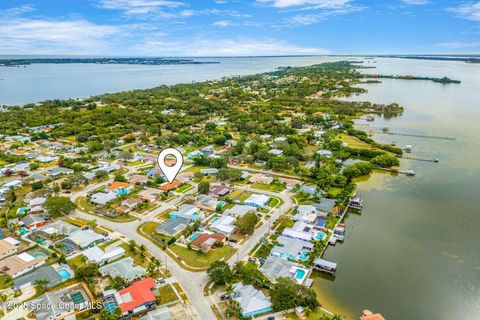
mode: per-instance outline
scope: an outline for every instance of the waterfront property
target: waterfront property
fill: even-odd
[[[324,259],[318,258],[316,258],[313,263],[313,269],[319,271],[328,273],[333,274],[335,274],[337,266],[337,264],[333,262],[328,261]]]
[[[273,282],[277,279],[281,277],[286,277],[290,278],[300,284],[302,284],[306,279],[308,275],[309,270],[292,261],[289,261],[279,257],[269,256],[265,262],[260,268],[259,270]]]
[[[272,248],[270,255],[276,257],[280,257],[287,260],[299,260],[304,261],[308,259],[308,252],[313,249],[314,245],[309,242],[297,239],[288,238],[281,235],[277,240],[278,244]]]

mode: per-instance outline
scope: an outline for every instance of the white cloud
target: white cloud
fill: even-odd
[[[338,9],[328,10],[324,10],[316,11],[316,13],[306,14],[297,14],[286,19],[284,26],[303,26],[308,25],[315,24],[330,17],[335,16],[347,14],[357,11],[360,11],[364,9],[364,7],[352,6],[348,6]]]
[[[0,52],[7,53],[87,53],[103,52],[107,45],[106,40],[110,37],[119,33],[121,28],[115,26],[97,25],[84,20],[77,20],[73,21],[63,20],[41,20],[17,18],[15,19],[0,19]]]
[[[134,49],[140,54],[156,56],[240,56],[263,55],[277,55],[300,54],[324,54],[329,52],[325,49],[308,47],[303,47],[288,43],[288,42],[271,39],[256,40],[252,39],[196,39],[185,41],[173,40],[175,41],[163,40],[162,38],[154,39],[150,38],[139,44]]]
[[[403,3],[407,5],[425,5],[429,3],[429,1],[427,0],[402,0]]]
[[[214,26],[221,27],[229,27],[233,25],[231,21],[227,20],[220,20],[222,21],[217,21],[211,24]]]
[[[351,2],[351,0],[257,0],[258,3],[262,3],[270,5],[274,7],[281,8],[296,7],[305,6],[309,6],[316,9],[331,9],[342,8]]]
[[[459,17],[470,20],[480,21],[480,2],[470,2],[472,3],[467,3],[454,7],[447,8],[447,11],[449,11],[457,14]]]
[[[447,42],[443,43],[437,44],[438,47],[450,48],[451,49],[470,48],[476,48],[480,47],[480,42]]]
[[[163,0],[99,0],[98,5],[102,8],[106,9],[119,10],[123,11],[126,14],[136,15],[161,12],[160,11],[165,8],[175,8],[183,6],[184,4],[183,2]]]

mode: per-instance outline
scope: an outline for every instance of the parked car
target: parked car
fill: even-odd
[[[249,262],[256,263],[256,258],[250,257],[248,259]]]
[[[157,278],[156,280],[155,278],[155,283],[158,284],[163,284],[165,283],[165,279],[163,278]]]
[[[226,294],[222,295],[221,295],[220,299],[223,301],[231,299],[231,296]]]

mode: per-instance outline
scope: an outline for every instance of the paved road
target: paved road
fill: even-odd
[[[185,196],[197,192],[196,187],[180,196],[168,202],[164,203],[159,207],[145,215],[134,221],[125,223],[121,223],[115,222],[95,216],[98,223],[118,232],[146,247],[156,258],[163,262],[170,271],[175,279],[178,281],[186,293],[190,302],[198,314],[199,319],[214,319],[216,318],[210,307],[210,302],[203,296],[203,288],[208,283],[208,278],[205,272],[194,272],[188,271],[180,267],[176,262],[150,241],[137,233],[137,227],[143,223],[152,220],[161,212],[175,206],[182,201]],[[254,234],[240,247],[235,255],[227,261],[232,264],[245,258],[253,247],[269,232],[271,223],[288,210],[293,204],[291,197],[287,192],[277,193],[245,187],[234,187],[243,190],[247,189],[252,192],[259,193],[279,197],[283,200],[283,204],[274,210],[269,220],[256,230]],[[72,200],[80,196],[84,196],[87,192],[95,189],[102,185],[106,185],[108,181],[90,186],[81,191],[71,195]],[[80,218],[90,220],[93,216],[76,210],[74,215]]]

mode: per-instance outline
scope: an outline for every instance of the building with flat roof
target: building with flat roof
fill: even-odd
[[[125,254],[125,250],[121,247],[116,247],[106,251],[104,251],[97,246],[93,246],[93,247],[87,249],[82,252],[82,254],[86,257],[88,261],[96,263],[100,265],[104,264],[103,263],[112,261],[117,259],[121,257]]]
[[[11,255],[12,255],[17,252],[20,242],[13,238],[9,237],[0,240],[0,259],[2,259]]]
[[[67,280],[65,276],[65,280],[54,267],[50,265],[38,268],[34,271],[19,277],[14,280],[14,287],[17,291],[27,287],[34,286],[38,280],[46,280],[47,282],[45,285],[46,288],[51,288]],[[64,265],[62,269],[67,271],[72,278],[73,272],[69,267]]]
[[[230,215],[234,217],[242,217],[246,214],[250,212],[256,212],[257,209],[254,207],[246,205],[240,205],[236,204],[231,208],[224,211],[225,216],[226,215]]]
[[[228,237],[229,236],[233,233],[236,227],[234,223],[236,219],[232,216],[228,215],[221,215],[218,219],[211,223],[209,228],[213,231],[217,232],[223,235]]]
[[[103,241],[105,237],[97,233],[92,230],[88,229],[89,230],[78,230],[72,233],[67,237],[71,241],[81,249],[85,249],[95,245]]]

